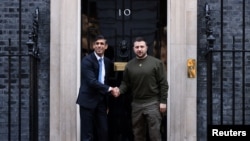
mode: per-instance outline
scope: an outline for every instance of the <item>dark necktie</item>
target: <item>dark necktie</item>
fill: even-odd
[[[99,64],[99,72],[98,81],[102,83],[103,83],[102,69],[102,60],[104,59],[101,58],[98,60]]]

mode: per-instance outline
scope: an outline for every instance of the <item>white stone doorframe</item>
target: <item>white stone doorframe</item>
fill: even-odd
[[[187,60],[190,58],[195,59],[197,65],[197,7],[198,5],[197,0],[168,0],[168,28],[167,32],[168,38],[167,40],[168,44],[168,60],[167,58],[168,66],[168,79],[170,87],[168,101],[168,128],[167,126],[168,134],[168,141],[196,141],[197,139],[197,78],[187,78]]]
[[[81,0],[51,0],[51,12],[50,17],[51,21],[50,48],[50,141],[80,141],[80,124],[78,107],[75,103],[80,83],[80,20],[80,12]],[[197,0],[168,0],[168,61],[168,80],[170,87],[168,101],[168,141],[197,141],[197,133],[196,129],[197,123],[197,100],[197,78],[187,78],[187,59],[191,58],[197,60]]]

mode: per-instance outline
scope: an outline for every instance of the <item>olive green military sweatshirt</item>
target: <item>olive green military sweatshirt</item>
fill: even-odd
[[[161,103],[166,103],[167,99],[168,91],[169,86],[166,77],[166,71],[162,62],[162,61],[152,56],[147,56],[146,58],[142,59],[133,58],[133,59],[128,62],[123,73],[123,79],[119,88],[120,88],[120,93],[123,94],[127,93],[132,95],[132,101],[139,104],[142,103],[148,103],[158,101]]]

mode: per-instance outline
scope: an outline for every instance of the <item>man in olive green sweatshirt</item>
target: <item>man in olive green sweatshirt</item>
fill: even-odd
[[[137,37],[134,41],[133,51],[136,55],[136,57],[130,60],[125,67],[123,75],[123,79],[119,88],[119,94],[123,94],[127,93],[131,94],[132,98],[131,106],[132,110],[131,117],[132,115],[132,124],[134,137],[134,141],[142,141],[146,140],[146,133],[148,132],[151,141],[161,141],[161,132],[160,132],[162,116],[166,111],[167,107],[166,102],[167,104],[167,100],[168,90],[169,86],[166,77],[166,71],[164,65],[162,61],[152,56],[149,56],[147,53],[148,48],[147,43],[142,37]]]

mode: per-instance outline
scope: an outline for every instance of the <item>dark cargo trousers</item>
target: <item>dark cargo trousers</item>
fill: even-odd
[[[146,141],[147,135],[147,131],[151,141],[161,141],[161,133],[160,129],[161,125],[161,121],[162,119],[159,107],[159,103],[158,102],[154,102],[152,103],[140,104],[132,103],[132,124],[134,137],[134,141]]]

